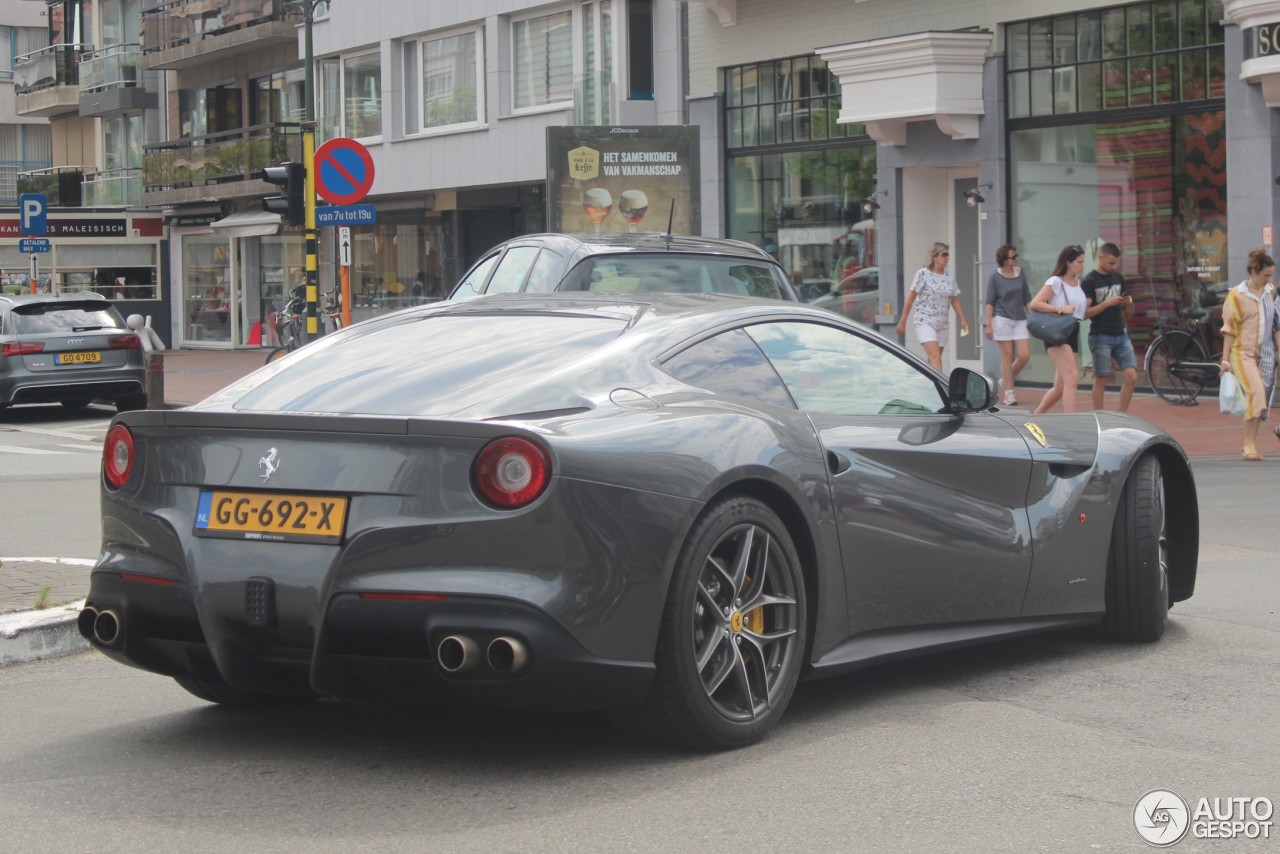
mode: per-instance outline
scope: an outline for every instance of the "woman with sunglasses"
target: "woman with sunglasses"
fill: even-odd
[[[1084,264],[1084,250],[1078,245],[1066,246],[1059,255],[1052,274],[1028,305],[1031,310],[1060,314],[1074,314],[1079,320],[1084,318],[1088,302],[1079,281]],[[1075,334],[1064,344],[1045,348],[1055,367],[1055,382],[1034,411],[1035,415],[1044,413],[1061,399],[1064,412],[1075,412],[1078,375],[1076,359],[1079,332],[1078,325]]]
[[[1015,247],[1003,244],[996,252],[997,270],[993,272],[987,284],[985,303],[985,338],[998,342],[1001,358],[1001,387],[1003,391],[1002,405],[1011,406],[1017,404],[1014,386],[1017,376],[1028,363],[1030,356],[1029,334],[1027,328],[1027,306],[1031,297],[1025,276],[1017,264],[1018,253]]]
[[[949,317],[948,304],[954,308],[961,324],[961,336],[968,335],[969,327],[959,298],[961,293],[952,276],[946,272],[950,252],[946,243],[934,243],[927,254],[925,267],[916,272],[897,329],[899,337],[905,334],[907,317],[914,311],[913,319],[917,338],[922,343],[928,362],[939,371],[943,371],[942,350],[947,338]]]

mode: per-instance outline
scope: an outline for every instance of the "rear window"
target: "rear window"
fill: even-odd
[[[13,309],[14,333],[20,335],[70,333],[85,332],[106,329],[126,329],[122,319],[114,307],[97,303],[37,303],[18,306]]]
[[[520,392],[532,392],[553,372],[569,366],[623,334],[627,326],[626,318],[551,312],[507,313],[472,312],[436,315],[387,325],[361,333],[357,326],[344,340],[288,363],[239,399],[237,409],[349,413],[353,414],[442,416],[471,409],[491,400],[500,400]],[[560,408],[549,396],[546,406],[531,405],[531,410]],[[557,394],[555,383],[549,383],[547,395]]]
[[[778,273],[770,265],[746,260],[709,256],[664,254],[649,256],[628,254],[624,256],[600,256],[589,258],[578,264],[561,285],[560,290],[585,290],[595,292],[657,292],[724,293],[773,299],[787,299],[777,277]]]

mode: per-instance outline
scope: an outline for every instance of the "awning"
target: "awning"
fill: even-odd
[[[281,219],[279,214],[263,211],[248,210],[236,212],[210,224],[221,235],[229,237],[249,237],[275,235],[280,231]]]

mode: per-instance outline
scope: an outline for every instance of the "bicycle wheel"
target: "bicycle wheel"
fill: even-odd
[[[281,359],[289,353],[292,348],[281,346],[271,350],[265,360],[265,364],[270,364]]]
[[[1201,344],[1190,334],[1181,330],[1171,330],[1162,334],[1151,344],[1146,357],[1146,372],[1151,389],[1162,399],[1173,404],[1190,405],[1203,389],[1204,382],[1189,374],[1177,375],[1174,370],[1180,362],[1204,362],[1207,356]]]

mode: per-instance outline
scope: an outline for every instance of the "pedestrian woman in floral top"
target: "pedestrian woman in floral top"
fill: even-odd
[[[968,335],[969,327],[959,298],[960,291],[951,275],[945,271],[949,260],[949,247],[942,243],[934,243],[928,253],[925,266],[915,274],[897,329],[897,335],[905,335],[907,317],[915,307],[913,319],[917,338],[921,343],[930,364],[940,371],[943,371],[942,350],[947,338],[949,317],[949,305],[954,308],[961,324],[961,335]]]
[[[1245,436],[1242,458],[1247,461],[1259,461],[1263,459],[1256,447],[1256,437],[1261,421],[1268,417],[1270,401],[1275,382],[1277,352],[1280,348],[1280,312],[1275,301],[1276,290],[1270,283],[1275,271],[1275,262],[1264,249],[1254,249],[1249,255],[1246,280],[1228,291],[1222,312],[1223,358],[1219,373],[1234,372],[1246,401],[1244,414]],[[1275,432],[1280,438],[1280,428]]]

